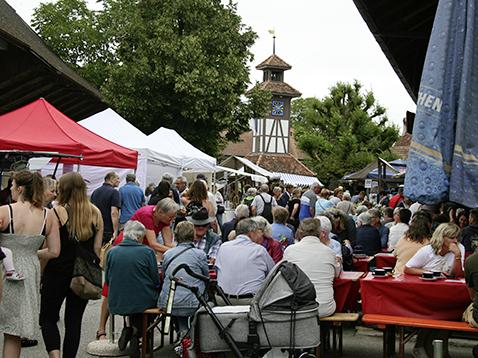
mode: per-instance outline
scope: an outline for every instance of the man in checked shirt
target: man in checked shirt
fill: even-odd
[[[215,219],[210,217],[206,208],[202,207],[197,211],[193,212],[191,215],[186,217],[189,222],[193,223],[195,230],[195,237],[193,241],[194,246],[199,249],[204,251],[208,258],[209,264],[214,264],[216,259],[217,253],[222,242],[221,237],[215,233],[213,231],[210,227],[211,221]]]

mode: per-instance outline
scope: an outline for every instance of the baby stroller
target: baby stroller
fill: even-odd
[[[307,276],[294,264],[282,260],[268,275],[263,285],[253,299],[250,306],[222,306],[212,307],[196,287],[189,286],[176,276],[177,272],[183,269],[191,276],[209,282],[209,278],[195,273],[185,264],[179,265],[171,274],[171,282],[191,290],[196,296],[200,303],[201,307],[196,313],[192,326],[191,337],[194,337],[193,348],[188,351],[190,357],[195,357],[197,352],[206,353],[226,352],[231,351],[237,358],[250,357],[260,357],[273,348],[287,349],[289,356],[305,355],[302,350],[318,347],[320,342],[319,312],[315,289]]]

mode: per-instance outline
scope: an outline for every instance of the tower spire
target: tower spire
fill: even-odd
[[[267,31],[269,32],[269,33],[273,35],[273,54],[275,54],[276,39],[275,30],[276,29],[271,29]]]

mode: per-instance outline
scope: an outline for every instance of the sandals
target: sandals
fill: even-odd
[[[105,331],[104,330],[102,331],[98,330],[96,333],[96,340],[101,340],[102,338],[100,337],[106,337],[102,339],[106,339],[107,335]]]

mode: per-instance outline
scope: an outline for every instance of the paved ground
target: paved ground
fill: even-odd
[[[382,344],[381,333],[368,329],[359,329],[358,331],[352,328],[344,329],[344,358],[358,358],[365,357],[369,358],[382,357]],[[97,327],[99,313],[100,301],[91,301],[88,305],[84,317],[82,334],[78,356],[80,358],[93,357],[86,353],[86,348],[89,342],[93,341]],[[472,356],[471,353],[472,341],[452,339],[450,343],[450,353],[452,358],[468,358]],[[21,357],[30,358],[46,357],[44,346],[40,336],[39,338],[39,346],[30,348],[23,348]],[[176,357],[171,346],[168,345],[161,350],[155,353],[155,357],[170,358]],[[411,357],[411,350],[413,343],[407,344],[407,357]],[[116,330],[120,332],[121,320],[117,318]],[[0,338],[0,345],[3,345],[3,338]],[[332,355],[325,355],[327,357]]]

